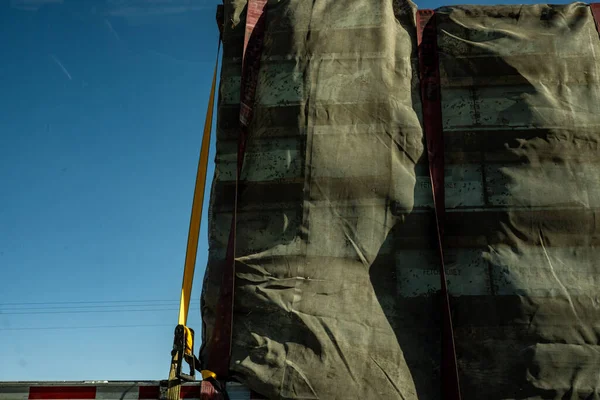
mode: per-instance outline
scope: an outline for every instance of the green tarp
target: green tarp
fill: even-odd
[[[237,218],[235,299],[231,375],[265,396],[276,399],[440,399],[441,310],[439,294],[439,265],[422,120],[415,17],[416,5],[402,0],[270,0],[254,111],[243,168]],[[453,6],[436,10],[444,137],[446,204],[444,246],[460,380],[463,399],[600,399],[600,235],[600,41],[589,6],[581,3],[557,6]],[[219,98],[216,167],[210,206],[210,256],[201,297],[205,340],[211,335],[232,214],[239,119],[241,62],[246,1],[225,1],[224,55]],[[212,348],[206,345],[201,353],[205,360]]]

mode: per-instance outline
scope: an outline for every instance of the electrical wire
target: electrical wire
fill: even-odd
[[[10,310],[7,312],[0,310],[0,315],[20,315],[61,314],[71,314],[104,313],[111,313],[134,312],[150,312],[173,311],[177,311],[179,307],[173,307],[169,308],[164,308],[142,309],[128,309],[106,310],[77,310],[55,311],[24,311]],[[199,306],[197,307],[190,307],[194,310],[199,310]]]
[[[90,301],[70,301],[48,302],[24,302],[4,303],[0,303],[0,306],[9,306],[32,305],[43,305],[66,304],[83,304],[116,303],[140,303],[163,302],[168,302],[179,303],[179,300],[173,299],[168,299],[156,300],[146,299],[144,300],[112,300]]]
[[[162,307],[177,306],[177,301],[172,303],[160,304],[127,304],[105,305],[84,305],[78,306],[74,305],[64,306],[56,306],[28,307],[20,307],[14,306],[4,307],[0,304],[0,312],[5,311],[27,311],[50,310],[77,309],[86,309],[109,308],[138,307]]]
[[[0,303],[0,315],[63,314],[86,313],[138,312],[170,311],[176,308],[179,304],[179,300],[170,300],[163,299],[159,300],[125,300],[91,301],[74,301],[52,302],[28,302]]]
[[[165,299],[157,299],[147,300],[114,300],[92,301],[69,301],[47,302],[22,302],[0,303],[0,316],[19,315],[75,314],[91,314],[99,313],[108,314],[117,313],[174,312],[178,310],[179,300]],[[0,328],[0,331],[21,331],[91,329],[119,329],[128,328],[161,327],[172,326],[172,324],[132,324],[128,325],[111,325],[77,326],[68,327],[62,326],[50,326],[32,327]],[[195,305],[190,308],[195,311],[199,311],[200,305]]]
[[[171,324],[133,324],[131,325],[109,325],[87,326],[76,326],[66,327],[62,326],[50,327],[29,327],[7,328],[0,328],[0,331],[28,331],[51,330],[68,330],[91,329],[106,329],[129,328],[152,327],[161,327],[174,326]]]

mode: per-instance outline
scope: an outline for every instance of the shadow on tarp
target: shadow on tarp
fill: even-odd
[[[432,208],[418,207],[403,215],[391,230],[382,248],[393,248],[393,257],[382,252],[376,257],[369,271],[375,293],[402,349],[420,400],[435,400],[444,398],[441,392],[441,355],[442,301],[438,287],[423,288],[413,295],[405,291],[401,293],[401,287],[413,288],[423,282],[405,271],[416,270],[439,277],[439,258],[437,251],[435,219]],[[527,380],[531,370],[535,371],[534,345],[542,340],[539,333],[523,325],[522,321],[532,318],[527,309],[527,300],[516,294],[518,290],[508,282],[503,282],[503,290],[514,295],[497,295],[491,265],[486,261],[482,261],[489,269],[489,292],[482,295],[451,296],[451,306],[462,396],[463,400],[522,398],[552,398],[553,391],[536,388]],[[548,141],[549,130],[522,130],[499,127],[496,136],[490,139],[490,131],[478,131],[479,121],[474,117],[473,126],[466,127],[475,137],[452,131],[444,134],[447,175],[448,169],[466,164],[477,164],[483,169],[492,163],[486,161],[486,156],[492,155],[505,162],[499,167],[528,164],[530,160],[517,157],[513,150],[528,141]],[[516,246],[519,239],[508,234],[511,228],[510,211],[499,213],[497,219],[480,219],[478,214],[486,211],[459,211],[446,219],[446,237],[444,249],[447,269],[460,270],[455,254],[461,250],[476,250],[481,256],[493,246],[500,244]],[[440,49],[440,67],[448,79],[470,77],[485,81],[486,75],[503,75],[521,77],[519,71],[494,54],[476,58],[454,58],[455,49]],[[515,98],[523,100],[504,110],[498,110],[498,119],[508,124],[516,113],[526,122],[534,121],[534,115],[523,98],[536,93],[536,89],[524,77],[511,93]],[[487,195],[489,186],[499,182],[487,181],[482,173],[485,208],[492,206]],[[477,99],[474,95],[472,104],[464,104],[465,112],[475,114]],[[512,178],[499,168],[500,180],[510,182]],[[442,88],[442,102],[445,95],[452,96],[452,88]],[[427,165],[426,152],[418,164]],[[423,191],[414,187],[414,199]],[[414,257],[414,252],[420,252],[423,257]],[[438,37],[442,34],[438,24]],[[488,225],[482,228],[481,221]]]

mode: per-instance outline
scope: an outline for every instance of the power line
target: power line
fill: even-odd
[[[4,307],[0,304],[0,312],[5,311],[25,311],[48,310],[78,309],[112,308],[135,307],[168,307],[175,306],[177,302],[171,302],[173,303],[158,304],[160,303],[152,304],[121,304],[109,305],[111,304],[103,305],[81,305],[55,306],[27,307],[22,307],[14,306]]]
[[[26,302],[4,303],[0,303],[0,306],[4,306],[9,305],[9,306],[32,305],[44,305],[67,304],[97,304],[108,303],[112,304],[117,303],[139,303],[162,302],[177,302],[180,300],[168,299],[156,300],[148,299],[143,300],[112,300],[90,301],[70,301],[48,302]]]
[[[28,331],[51,330],[68,330],[91,329],[105,329],[128,328],[151,327],[161,327],[174,326],[171,324],[136,324],[132,325],[107,325],[89,326],[57,327],[30,327],[8,328],[0,328],[0,331]]]
[[[75,314],[98,313],[109,313],[132,312],[150,312],[173,311],[177,311],[178,308],[158,308],[156,309],[129,309],[107,310],[78,310],[76,311],[72,310],[64,311],[34,311],[12,312],[16,310],[11,310],[8,312],[4,312],[0,309],[0,315],[23,315],[56,314]],[[197,307],[190,307],[191,310],[199,310],[199,306]]]

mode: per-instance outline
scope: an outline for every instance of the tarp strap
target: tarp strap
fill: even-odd
[[[184,355],[189,356],[193,356],[193,352],[194,340],[193,334],[190,328],[186,326],[184,326],[184,336],[185,340]]]
[[[179,363],[183,362],[183,356],[192,361],[195,369],[197,360],[193,353],[193,332],[186,326],[193,281],[199,237],[206,182],[212,125],[219,58],[221,43],[221,35],[219,35],[218,45],[210,92],[208,102],[196,178],[192,207],[184,267],[184,271],[180,302],[178,321],[184,330],[184,354],[179,355]],[[216,390],[213,383],[207,380],[201,384],[201,399],[221,400],[226,398],[226,393]],[[181,388],[177,385],[169,389],[168,398],[179,398]]]
[[[591,11],[595,24],[597,31],[600,36],[600,3],[591,3],[590,6]]]
[[[436,19],[434,10],[417,10],[417,34],[420,75],[421,98],[423,110],[423,127],[425,135],[430,177],[433,197],[438,251],[440,259],[440,272],[442,307],[442,399],[449,400],[457,400],[461,398],[456,354],[450,307],[450,301],[447,284],[443,250],[444,220],[445,210],[444,169],[444,152],[439,64],[438,59]]]
[[[178,320],[178,324],[186,326],[187,322],[197,252],[203,205],[207,172],[214,104],[219,56],[221,44],[221,41],[219,37],[217,54],[207,108],[201,148],[198,165],[194,192],[192,206],[184,267],[183,279]]]
[[[267,0],[247,0],[245,35],[242,58],[241,96],[239,120],[240,124],[240,131],[238,139],[237,160],[233,214],[224,265],[221,269],[222,273],[220,291],[213,334],[210,339],[208,360],[206,366],[221,379],[228,375],[231,352],[233,317],[235,273],[235,258],[237,214],[240,180],[248,134],[248,128],[252,118],[254,101],[257,83],[265,29]]]

